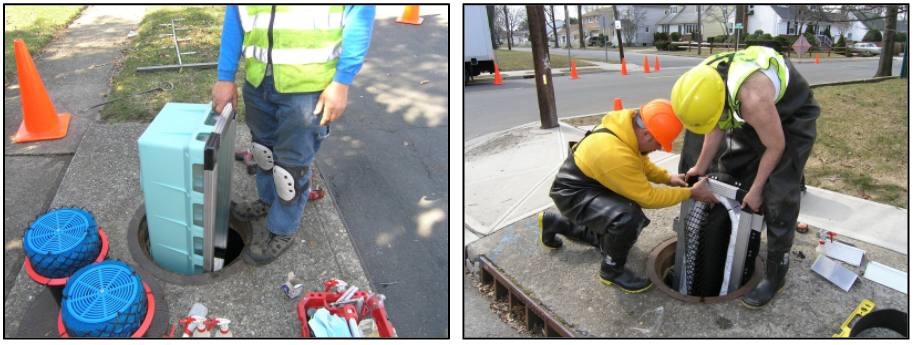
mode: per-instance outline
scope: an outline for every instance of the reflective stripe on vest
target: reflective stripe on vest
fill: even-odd
[[[336,64],[341,51],[344,13],[344,6],[239,6],[239,13],[245,35],[243,42],[243,54],[245,58],[246,80],[257,88],[264,77],[268,62],[272,63],[275,88],[282,93],[296,93],[321,91],[331,83],[336,72]],[[271,25],[271,14],[273,10],[273,22]]]
[[[740,114],[740,103],[737,99],[737,95],[740,88],[749,75],[756,71],[774,68],[779,81],[779,87],[774,104],[779,102],[782,98],[789,82],[789,73],[783,57],[770,48],[759,46],[751,46],[745,50],[734,53],[734,58],[729,68],[727,78],[729,115],[718,124],[722,130],[739,127],[745,123]],[[703,63],[706,64],[727,57],[729,53],[724,53],[707,58]]]

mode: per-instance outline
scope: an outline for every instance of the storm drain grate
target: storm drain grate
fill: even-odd
[[[511,282],[507,277],[503,275],[495,265],[483,256],[479,257],[480,269],[480,278],[482,283],[488,284],[492,283],[495,291],[495,298],[499,298],[507,295],[509,303],[509,310],[512,310],[514,306],[521,305],[525,310],[525,324],[529,331],[536,331],[540,329],[546,337],[576,337],[575,333],[571,332],[546,310],[541,307],[540,303],[533,300]]]

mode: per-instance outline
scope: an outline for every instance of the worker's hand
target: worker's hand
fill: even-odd
[[[748,206],[755,212],[759,213],[759,209],[762,203],[762,193],[761,189],[756,188],[752,187],[748,192],[744,198],[742,202],[741,208]]]
[[[685,175],[685,181],[691,177],[692,176],[704,176],[704,171],[700,170],[695,166],[691,168],[690,168],[686,174]]]
[[[214,87],[212,94],[212,108],[217,113],[222,113],[223,109],[227,103],[231,102],[237,110],[238,104],[238,94],[234,82],[230,81],[219,80]]]
[[[316,116],[323,113],[320,125],[325,126],[330,124],[336,120],[345,110],[347,103],[347,93],[349,85],[344,84],[334,81],[322,92],[320,96],[313,114]]]
[[[697,201],[708,203],[719,203],[715,196],[706,187],[706,183],[709,178],[703,178],[692,187],[690,187],[691,197]]]
[[[680,174],[676,175],[673,175],[670,177],[668,185],[674,187],[687,187],[688,185],[686,181],[686,175],[684,174]]]

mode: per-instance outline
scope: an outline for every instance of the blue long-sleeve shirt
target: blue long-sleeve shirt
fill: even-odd
[[[350,85],[362,66],[364,58],[368,49],[375,17],[375,6],[358,6],[346,5],[344,13],[344,26],[342,34],[343,40],[335,75],[333,80],[343,84]],[[244,33],[241,23],[237,5],[227,5],[221,38],[220,55],[218,61],[218,80],[233,81],[238,70],[239,60],[241,56]]]

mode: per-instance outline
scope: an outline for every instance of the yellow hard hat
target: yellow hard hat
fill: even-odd
[[[719,74],[713,67],[706,65],[700,65],[691,69],[677,80],[671,94],[671,103],[676,116],[688,130],[698,134],[705,134],[711,132],[717,123],[724,109],[726,92],[724,84]]]
[[[666,152],[671,152],[673,142],[683,129],[681,122],[675,116],[670,102],[663,99],[656,99],[642,106],[640,109],[639,115],[643,123],[652,135],[662,146]]]

